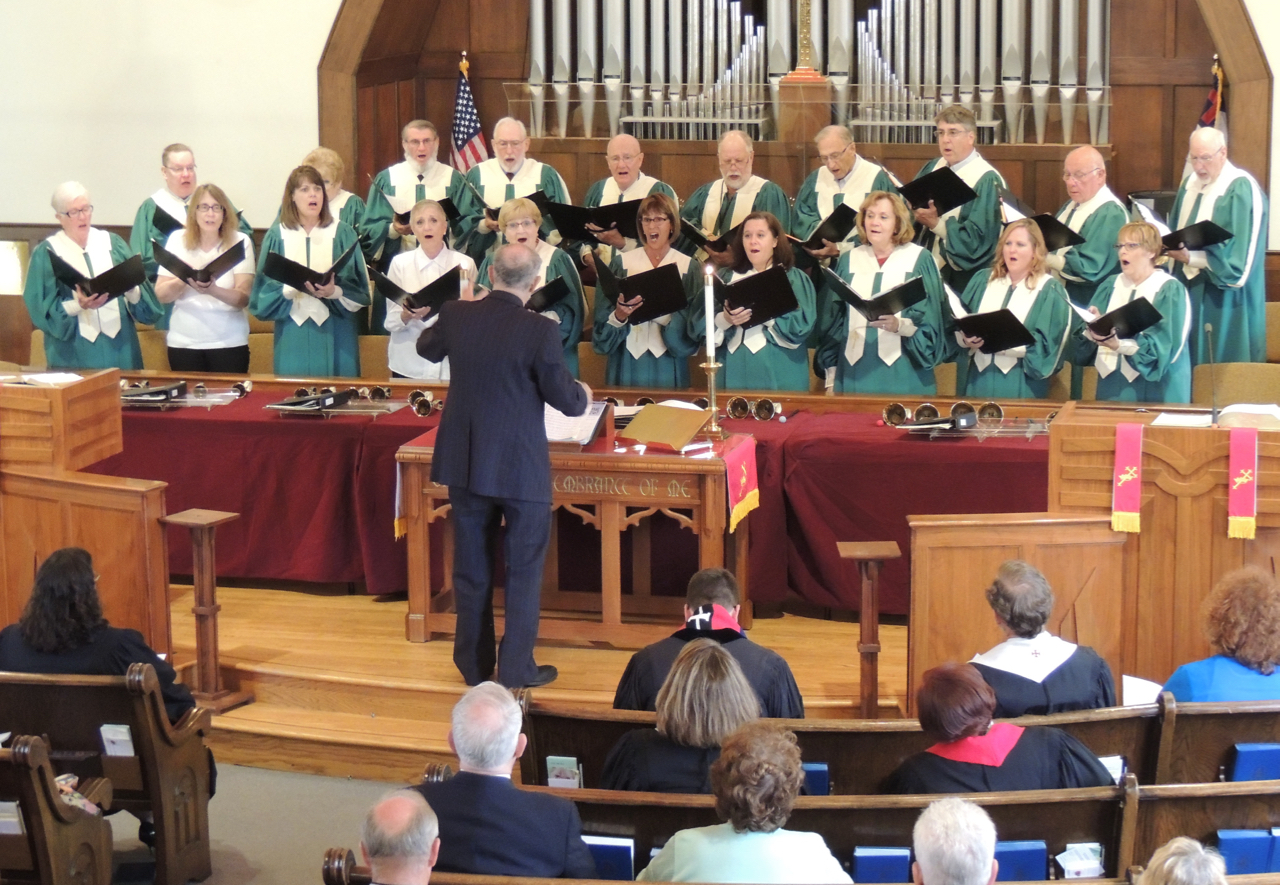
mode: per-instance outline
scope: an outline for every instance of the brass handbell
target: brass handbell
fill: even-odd
[[[949,416],[953,418],[959,418],[963,416],[974,414],[976,410],[971,403],[964,401],[958,401],[951,406],[949,412]]]
[[[909,415],[905,406],[901,403],[896,402],[892,402],[886,405],[882,413],[882,419],[887,426],[899,426],[905,423],[908,419]]]
[[[726,413],[729,418],[744,419],[750,416],[762,421],[770,420],[777,414],[778,406],[774,401],[766,398],[750,401],[741,396],[733,396],[726,402]]]
[[[997,423],[1002,421],[1004,417],[1004,413],[1002,407],[998,404],[994,402],[986,402],[978,410],[978,419],[985,423]]]

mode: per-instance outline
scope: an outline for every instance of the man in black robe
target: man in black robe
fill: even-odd
[[[641,650],[632,656],[618,686],[613,705],[615,709],[654,711],[657,695],[676,657],[687,642],[697,638],[711,638],[720,643],[737,661],[760,700],[762,717],[771,718],[804,718],[803,700],[787,662],[775,652],[756,644],[746,637],[738,623],[740,608],[739,588],[732,573],[724,569],[710,568],[696,573],[689,582],[684,609],[685,627],[671,636]]]
[[[1037,715],[1114,706],[1116,702],[1114,682],[1109,666],[1093,649],[1068,642],[1049,633],[1045,627],[1054,609],[1054,595],[1045,577],[1036,568],[1021,560],[1009,560],[1002,564],[985,595],[1007,640],[985,653],[977,655],[971,661],[997,695],[996,718],[1009,718],[1029,714]]]

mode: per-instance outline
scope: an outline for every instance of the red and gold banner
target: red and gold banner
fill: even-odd
[[[727,441],[722,456],[726,466],[728,497],[730,516],[729,526],[731,532],[735,530],[738,524],[746,515],[759,506],[755,446],[756,442],[754,438],[749,436],[736,436]]]
[[[1228,511],[1228,538],[1254,539],[1256,530],[1258,450],[1258,432],[1256,428],[1236,427],[1229,431]]]
[[[1136,533],[1140,531],[1141,479],[1143,424],[1123,423],[1116,426],[1115,459],[1113,477],[1113,503],[1112,530]]]

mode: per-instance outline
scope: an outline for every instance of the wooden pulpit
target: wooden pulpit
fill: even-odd
[[[1227,538],[1228,429],[1150,425],[1158,412],[1113,405],[1066,403],[1050,427],[1048,509],[1053,512],[1103,515],[1111,513],[1116,425],[1126,422],[1143,423],[1141,531],[1125,538],[1125,575],[1121,593],[1121,655],[1124,672],[1163,683],[1178,665],[1210,654],[1203,632],[1202,603],[1217,580],[1233,569],[1252,563],[1273,571],[1280,548],[1280,432],[1259,432],[1257,533],[1254,541]]]

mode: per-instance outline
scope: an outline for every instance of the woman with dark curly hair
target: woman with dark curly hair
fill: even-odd
[[[89,552],[72,546],[55,551],[39,566],[30,596],[18,623],[0,629],[0,671],[46,674],[124,675],[133,663],[150,663],[156,670],[169,719],[175,722],[196,705],[187,687],[176,683],[175,669],[148,647],[139,631],[111,627],[103,616],[96,588],[97,579]]]
[[[711,767],[711,781],[721,825],[683,830],[676,832],[636,879],[654,881],[737,883],[851,883],[850,879],[818,833],[783,830],[803,783],[800,752],[794,734],[775,722],[758,720],[744,725],[723,741],[720,757]]]
[[[885,792],[897,794],[952,793],[1055,789],[1113,785],[1112,777],[1096,756],[1077,739],[1059,729],[1047,727],[1021,727],[1008,722],[992,722],[997,695],[972,664],[947,663],[925,672],[918,695],[919,718],[924,734],[939,743],[905,760],[887,780]]]
[[[1280,677],[1274,673],[1280,660],[1280,585],[1272,574],[1254,565],[1228,573],[1220,580],[1204,603],[1205,633],[1215,656],[1180,666],[1164,686],[1178,701],[1217,701],[1280,700]]]
[[[624,734],[607,754],[600,786],[605,789],[682,793],[711,793],[710,768],[719,755],[721,742],[727,735],[760,715],[759,700],[737,661],[715,640],[707,638],[690,641],[676,658],[656,698],[656,728],[637,729]]]

